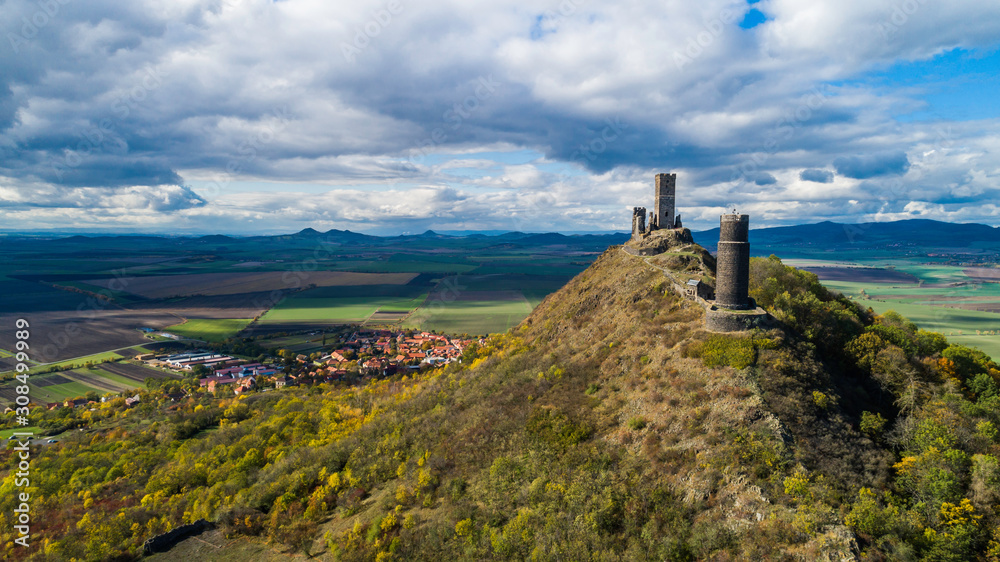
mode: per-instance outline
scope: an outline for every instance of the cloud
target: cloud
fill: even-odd
[[[124,213],[140,210],[167,212],[195,208],[205,205],[207,201],[187,187],[174,185],[148,186],[123,186],[98,188],[92,187],[65,187],[42,184],[26,186],[11,186],[8,179],[0,177],[0,209],[66,208],[77,209],[109,209]]]
[[[832,183],[834,178],[833,172],[827,170],[815,169],[805,169],[800,174],[800,180],[818,183]]]
[[[855,179],[866,179],[878,176],[889,175],[897,175],[905,173],[910,165],[906,153],[902,151],[892,151],[894,152],[866,155],[860,155],[839,157],[834,160],[833,164],[838,174]]]
[[[388,16],[386,0],[366,0],[348,5],[317,0],[135,1],[124,7],[109,0],[65,3],[32,33],[21,29],[41,8],[30,0],[7,0],[0,18],[0,44],[0,173],[8,224],[25,228],[44,221],[133,226],[139,207],[164,216],[142,215],[145,224],[188,229],[214,213],[297,229],[312,219],[364,226],[367,213],[399,212],[401,224],[509,224],[510,215],[530,223],[528,210],[554,204],[561,229],[628,228],[616,209],[645,202],[653,172],[679,172],[679,206],[703,209],[764,202],[800,215],[769,212],[767,220],[800,222],[884,208],[897,213],[911,199],[960,208],[995,196],[1000,158],[996,119],[960,123],[941,119],[898,121],[895,116],[916,111],[934,114],[918,88],[867,79],[872,73],[914,61],[934,61],[956,48],[977,57],[995,47],[1000,33],[1000,5],[969,0],[919,5],[900,17],[894,0],[849,0],[835,4],[788,0],[749,4],[727,0],[686,3],[639,0],[613,4],[568,0],[534,4],[517,0],[487,0],[471,5],[447,1],[402,4]],[[336,213],[310,211],[307,204],[260,204],[265,185],[295,194],[339,193]],[[808,183],[833,183],[835,189],[813,190]],[[831,163],[839,176],[813,168]],[[382,199],[388,185],[396,202]],[[100,209],[89,218],[78,209]],[[132,213],[115,213],[118,202]]]
[[[759,172],[753,180],[756,185],[761,186],[772,185],[777,183],[777,179],[771,174],[766,172]]]

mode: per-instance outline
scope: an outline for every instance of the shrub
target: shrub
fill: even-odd
[[[644,429],[647,425],[647,421],[640,417],[632,417],[628,422],[628,426],[633,430],[638,431]]]
[[[880,437],[887,421],[881,414],[864,411],[862,414],[859,428],[861,432],[873,439]]]
[[[526,425],[526,429],[529,434],[533,435],[543,442],[559,450],[564,450],[590,437],[593,431],[589,425],[582,423],[577,423],[568,418],[565,413],[552,406],[538,407],[530,416]]]
[[[813,401],[816,406],[823,410],[829,409],[831,402],[830,398],[825,394],[819,391],[812,391],[812,397]]]
[[[710,367],[719,366],[730,366],[740,370],[756,364],[759,350],[776,347],[774,340],[727,336],[721,335],[713,335],[704,342],[693,346],[688,351],[689,356],[701,357],[705,365]]]

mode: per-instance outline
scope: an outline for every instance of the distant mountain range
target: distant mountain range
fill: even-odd
[[[244,252],[312,248],[328,246],[346,249],[407,250],[431,252],[443,248],[459,251],[499,247],[534,249],[557,247],[562,251],[601,252],[609,246],[627,241],[630,235],[621,233],[593,234],[576,234],[507,232],[495,235],[476,233],[460,236],[439,233],[429,230],[420,234],[392,236],[377,236],[336,229],[323,232],[308,228],[292,234],[242,237],[222,235],[210,235],[194,237],[179,237],[148,235],[82,235],[43,237],[34,234],[22,237],[12,235],[2,238],[6,250],[29,252],[40,249],[58,252],[84,252],[94,249],[125,252],[158,250],[192,252]]]
[[[921,219],[887,222],[847,224],[829,222],[783,227],[752,229],[750,233],[751,251],[756,255],[775,253],[781,255],[807,254],[854,251],[896,254],[903,253],[928,253],[995,254],[1000,251],[1000,228],[979,224],[961,224]],[[714,251],[719,235],[719,228],[693,233],[695,240],[704,247]]]
[[[167,246],[194,250],[225,246],[270,248],[318,243],[342,246],[371,247],[432,247],[437,246],[481,248],[499,245],[530,248],[553,246],[590,251],[625,242],[630,237],[626,232],[574,234],[477,231],[440,233],[431,230],[418,234],[378,236],[337,229],[322,232],[307,228],[292,234],[244,237],[221,235],[186,237],[147,235],[83,235],[43,238],[36,234],[27,234],[23,237],[13,234],[4,237],[5,244],[39,244],[65,248],[69,246],[136,247]],[[780,227],[752,229],[749,236],[754,255],[775,253],[788,256],[847,251],[880,252],[891,254],[912,253],[1000,254],[1000,228],[979,224],[960,224],[921,219],[903,221],[847,224],[828,222]],[[696,241],[713,252],[718,238],[719,228],[693,232]]]

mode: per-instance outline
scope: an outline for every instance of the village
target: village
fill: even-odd
[[[284,387],[328,383],[363,384],[373,379],[408,373],[460,361],[464,350],[484,342],[480,339],[464,339],[427,332],[381,330],[359,330],[350,333],[332,345],[329,351],[300,354],[276,348],[271,355],[263,355],[254,360],[207,349],[192,349],[166,354],[145,353],[132,357],[133,365],[140,363],[146,368],[172,372],[182,379],[163,378],[153,379],[162,390],[162,398],[170,402],[177,402],[195,390],[193,383],[197,380],[197,388],[219,396],[230,394],[240,396],[250,392],[267,391]],[[44,403],[46,409],[69,408],[94,409],[101,403],[114,399],[116,395],[91,393],[86,397],[68,398],[59,402]],[[142,393],[134,391],[121,393],[126,409],[142,403]]]
[[[151,367],[167,368],[182,374],[195,373],[204,376],[199,379],[199,386],[213,393],[220,389],[231,388],[234,394],[240,395],[249,391],[300,385],[337,382],[366,382],[374,378],[418,371],[422,369],[459,361],[464,350],[480,340],[458,338],[427,332],[380,330],[360,330],[352,333],[328,353],[295,354],[286,350],[275,350],[276,356],[256,361],[247,361],[219,352],[197,350],[169,355],[144,354],[135,357]]]

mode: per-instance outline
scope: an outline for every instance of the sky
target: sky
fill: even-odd
[[[452,0],[280,0],[0,0],[0,231],[41,231],[264,234],[334,228],[377,234],[417,233],[425,230],[628,231],[634,206],[652,207],[654,174],[677,173],[677,205],[685,225],[697,230],[717,226],[720,213],[736,208],[750,215],[753,227],[832,221],[850,223],[918,218],[1000,225],[1000,3],[975,0],[784,0],[738,1]]]

